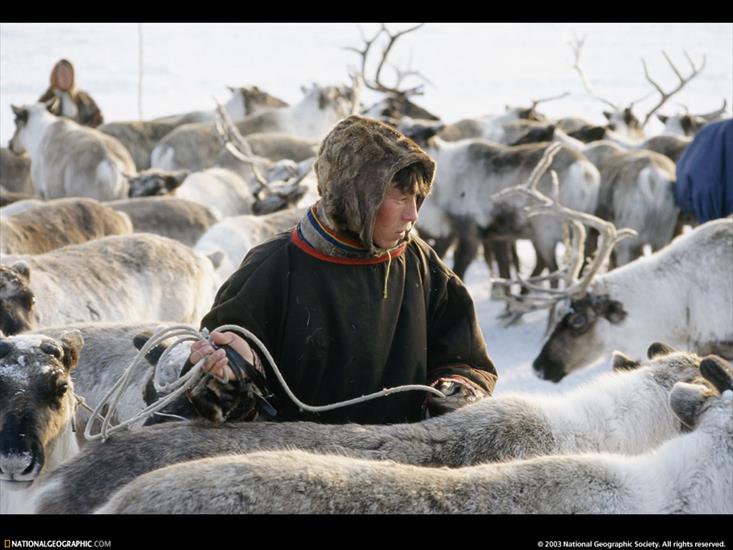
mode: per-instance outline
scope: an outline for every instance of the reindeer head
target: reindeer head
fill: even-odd
[[[5,483],[21,483],[25,485],[38,477],[54,449],[59,437],[71,423],[75,408],[71,372],[77,365],[83,341],[80,331],[72,330],[62,334],[58,340],[42,335],[21,335],[0,339],[0,479]]]
[[[720,119],[726,113],[727,100],[724,100],[722,107],[715,111],[709,113],[697,115],[692,115],[688,112],[671,116],[657,114],[658,119],[665,125],[664,132],[677,135],[693,136],[704,126],[709,123]]]
[[[142,172],[137,175],[130,175],[126,176],[129,184],[129,197],[134,198],[149,196],[156,196],[172,194],[184,181],[190,172],[186,170],[169,171],[156,168],[152,168]]]
[[[12,335],[32,329],[34,324],[33,315],[35,300],[34,294],[30,287],[30,268],[26,262],[19,261],[10,266],[0,265],[0,333]]]
[[[622,304],[606,295],[598,296],[589,291],[581,299],[572,299],[566,309],[558,312],[559,320],[540,353],[533,363],[534,372],[541,378],[557,382],[571,372],[601,357],[604,346],[603,323],[621,324],[627,316]]]
[[[279,108],[286,107],[289,105],[280,99],[260,89],[256,86],[251,86],[247,87],[227,87],[234,95],[239,94],[242,99],[245,111],[245,114],[250,114],[262,109],[271,108]]]
[[[703,385],[680,382],[675,384],[670,395],[670,407],[688,429],[705,430],[722,435],[729,448],[726,452],[730,453],[730,447],[733,440],[733,369],[727,361],[715,355],[710,355],[703,358],[699,366],[700,373],[707,384]]]
[[[56,118],[51,114],[61,102],[58,98],[54,97],[46,103],[38,103],[19,107],[10,105],[15,117],[15,131],[8,145],[9,150],[15,154],[20,155],[26,152],[28,148],[27,135],[29,125],[36,119],[42,117],[47,117]]]
[[[633,139],[642,139],[644,135],[640,121],[634,114],[629,106],[620,111],[602,111],[608,121],[606,128]]]

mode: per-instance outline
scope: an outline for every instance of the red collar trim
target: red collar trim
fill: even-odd
[[[345,258],[332,256],[322,253],[311,246],[299,236],[298,231],[296,226],[291,236],[291,241],[301,250],[307,254],[320,260],[332,263],[347,265],[373,265],[383,263],[402,255],[408,243],[404,243],[393,250],[378,257],[361,259],[357,258]]]

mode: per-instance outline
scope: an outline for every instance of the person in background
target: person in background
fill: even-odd
[[[76,85],[74,68],[71,62],[65,59],[61,59],[54,66],[50,76],[50,86],[37,101],[45,103],[57,96],[60,101],[56,102],[53,114],[69,118],[82,125],[96,127],[103,123],[103,116],[100,109],[88,93],[78,89]]]
[[[711,220],[726,217],[733,213],[733,118],[708,124],[697,133],[692,143],[687,147],[677,163],[677,181],[675,187],[675,199],[683,215],[694,214],[697,222],[701,224]]]

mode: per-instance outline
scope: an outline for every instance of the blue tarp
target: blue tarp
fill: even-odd
[[[677,204],[684,213],[694,214],[700,224],[711,220],[726,217],[733,212],[733,119],[729,119],[706,125],[700,130],[677,163],[677,180],[675,188],[675,196]]]

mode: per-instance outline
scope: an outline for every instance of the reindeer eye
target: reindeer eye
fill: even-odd
[[[585,315],[581,313],[573,313],[567,320],[567,324],[573,329],[579,329],[583,327],[587,323],[587,319]]]
[[[59,347],[53,344],[49,343],[43,343],[40,347],[41,351],[58,359],[61,359],[63,352]]]
[[[65,394],[68,389],[68,383],[64,382],[57,385],[56,390],[56,395],[57,397],[61,397]]]

